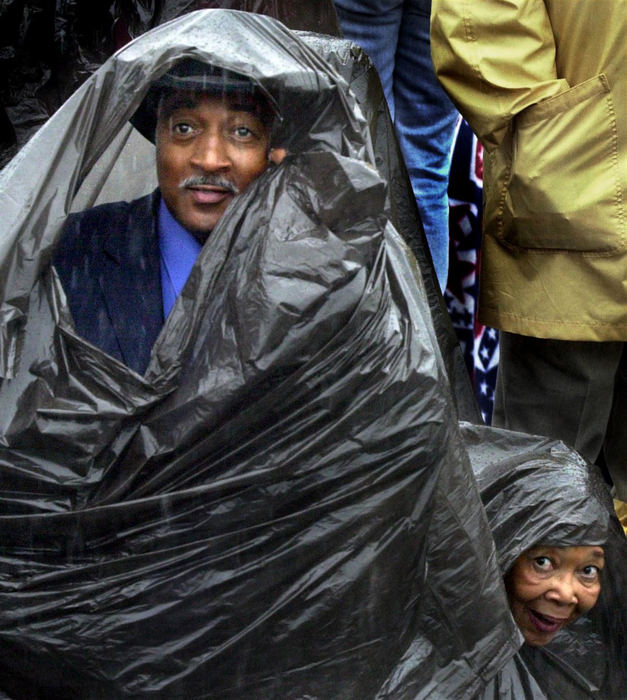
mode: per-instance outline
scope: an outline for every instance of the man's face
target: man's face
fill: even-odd
[[[527,643],[532,646],[542,646],[550,642],[561,629],[589,610],[595,605],[601,590],[601,571],[604,565],[604,549],[596,546],[547,547],[539,546],[526,551],[518,558],[505,579],[507,593],[512,614]]]
[[[159,108],[156,132],[157,174],[161,193],[170,212],[179,223],[191,232],[203,243],[222,215],[232,198],[241,192],[269,166],[269,126],[259,97],[247,94],[222,95],[177,91],[164,96]]]

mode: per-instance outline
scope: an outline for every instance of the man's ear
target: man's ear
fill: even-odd
[[[287,154],[286,149],[282,148],[271,148],[268,154],[268,160],[276,165],[280,165],[284,159]]]

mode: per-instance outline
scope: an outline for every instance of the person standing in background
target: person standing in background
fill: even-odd
[[[627,88],[625,42],[627,31],[627,0],[473,0],[472,4],[451,0],[434,0],[432,16],[433,59],[438,77],[484,145],[484,230],[479,317],[482,323],[501,329],[501,349],[493,425],[562,439],[589,460],[605,462],[619,499],[627,500],[627,352],[627,243],[625,193],[627,186]]]
[[[391,115],[395,125],[429,246],[440,288],[444,290],[447,281],[449,236],[447,191],[452,145],[458,119],[458,113],[436,79],[430,53],[430,22],[431,0],[334,0],[342,31],[345,36],[360,45],[371,58],[379,74]]]

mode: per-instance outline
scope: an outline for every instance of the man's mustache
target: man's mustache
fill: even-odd
[[[185,179],[179,184],[179,188],[184,189],[189,187],[204,186],[211,186],[230,191],[234,195],[239,194],[239,188],[232,182],[226,178],[220,175],[195,175]]]

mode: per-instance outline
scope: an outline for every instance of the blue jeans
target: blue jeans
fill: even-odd
[[[431,0],[334,0],[343,34],[364,48],[378,71],[408,169],[414,194],[428,241],[440,287],[445,289],[448,270],[448,202],[447,191],[452,145],[458,118],[458,113],[440,86],[435,76],[430,51],[430,22]]]

